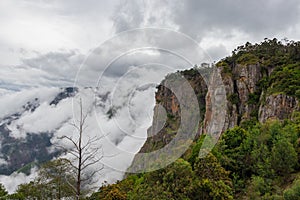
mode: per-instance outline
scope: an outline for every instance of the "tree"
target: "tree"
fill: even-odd
[[[198,191],[196,195],[198,195],[196,199],[211,199],[218,200],[233,199],[232,193],[233,193],[232,185],[232,181],[229,177],[229,172],[224,169],[220,164],[217,159],[213,154],[209,153],[206,157],[197,159],[194,165],[194,170],[196,175],[199,180],[197,184]]]
[[[130,192],[127,192],[127,199],[135,200],[136,199],[141,200],[156,199],[154,200],[167,199],[194,199],[195,193],[198,192],[194,185],[195,177],[191,167],[190,163],[180,158],[173,163],[167,167],[159,170],[147,173],[139,179],[135,180],[134,188],[132,188]]]
[[[91,183],[94,176],[97,172],[102,170],[104,168],[103,164],[99,169],[88,172],[86,171],[92,166],[99,162],[103,157],[103,153],[101,152],[100,156],[98,156],[99,151],[102,150],[102,146],[97,146],[96,143],[103,137],[96,137],[98,136],[92,137],[84,136],[84,132],[86,128],[86,121],[88,114],[83,112],[82,100],[80,99],[79,105],[80,107],[79,119],[77,124],[73,122],[72,126],[74,126],[78,133],[77,137],[64,136],[60,137],[60,139],[69,141],[73,147],[69,149],[62,147],[65,151],[67,153],[71,154],[74,158],[70,163],[75,172],[76,176],[75,181],[75,186],[71,183],[69,183],[76,195],[76,198],[79,199],[83,196],[83,187],[86,185]],[[87,141],[84,140],[87,138]]]
[[[299,200],[300,198],[300,180],[296,180],[292,186],[292,187],[287,189],[286,191],[285,189],[283,196],[285,200]]]
[[[251,153],[252,165],[252,172],[260,176],[261,177],[268,178],[272,178],[274,175],[274,170],[272,169],[272,165],[271,161],[272,161],[271,157],[271,153],[266,144],[260,144],[259,146],[256,144],[255,144]]]
[[[216,147],[217,156],[222,166],[227,170],[233,172],[231,175],[232,176],[235,189],[239,187],[243,187],[244,183],[235,181],[238,179],[242,180],[248,177],[251,173],[251,160],[250,156],[251,152],[251,145],[249,142],[249,133],[241,127],[236,126],[235,128],[229,129],[222,135],[221,139]]]
[[[32,199],[41,200],[47,198],[48,198],[48,194],[43,191],[44,187],[41,186],[36,183],[38,182],[32,181],[26,184],[21,184],[19,185],[17,190],[15,194],[10,195],[10,198],[13,199]]]
[[[48,199],[58,199],[71,198],[75,196],[72,189],[68,183],[74,183],[75,181],[72,171],[70,171],[70,165],[68,159],[58,159],[53,161],[50,161],[42,165],[36,178],[32,181],[28,183],[19,185],[17,190],[15,194],[8,195],[8,199],[35,199],[39,200]]]
[[[277,174],[282,175],[286,175],[292,172],[297,165],[298,163],[298,159],[297,154],[294,147],[293,146],[286,138],[283,138],[277,141],[272,149],[272,165]]]
[[[113,184],[108,184],[105,182],[98,192],[94,193],[90,198],[89,196],[89,200],[105,199],[108,200],[126,200],[127,198],[126,192],[123,190],[131,190],[127,187],[132,187],[132,182],[128,181],[122,181],[124,182],[118,181],[117,183]]]
[[[71,188],[70,184],[74,185],[75,181],[75,179],[73,175],[73,172],[69,169],[71,168],[70,161],[66,159],[61,158],[56,160],[48,162],[42,166],[36,179],[36,183],[41,186],[43,187],[40,189],[46,191],[43,193],[48,193],[49,196],[51,196],[56,199],[61,199],[65,197],[69,197],[73,196],[72,186]]]
[[[1,198],[1,197],[5,197],[8,193],[3,185],[3,184],[0,183],[0,200]]]
[[[263,197],[270,194],[271,190],[271,181],[262,177],[258,176],[252,176],[251,181],[249,185],[247,193],[249,194],[251,200],[252,199],[262,199],[262,197]]]

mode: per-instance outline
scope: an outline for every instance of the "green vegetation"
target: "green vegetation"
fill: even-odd
[[[254,105],[258,103],[259,102],[260,94],[258,93],[250,93],[248,99],[248,104]]]
[[[225,74],[229,75],[233,74],[232,73],[231,67],[238,64],[242,66],[255,65],[261,66],[261,73],[266,75],[267,71],[273,72],[270,75],[264,76],[259,85],[259,90],[266,90],[270,94],[274,94],[283,93],[292,96],[296,97],[300,100],[300,42],[288,41],[287,40],[283,43],[275,38],[273,39],[266,39],[259,44],[252,44],[248,42],[244,45],[238,47],[233,51],[231,56],[225,58],[216,64],[217,67],[222,67],[223,76]],[[260,98],[258,96],[252,96],[248,103],[252,104]]]
[[[198,141],[194,143],[184,156],[166,168],[157,171],[136,175],[130,175],[125,179],[115,184],[102,186],[98,192],[93,194],[92,199],[298,199],[300,190],[300,181],[299,177],[300,173],[299,165],[300,155],[299,141],[300,133],[300,117],[292,121],[287,120],[283,122],[277,121],[269,121],[264,124],[258,124],[244,129],[238,126],[228,130],[224,133],[212,152],[203,158],[199,158],[198,154],[205,136],[201,136]]]
[[[238,63],[246,65],[257,64],[259,62],[259,58],[255,55],[251,53],[246,53],[242,54],[237,60],[237,64]]]
[[[36,199],[40,200],[45,199],[60,199],[68,197],[76,197],[72,187],[74,187],[75,183],[74,172],[71,171],[70,162],[66,159],[58,159],[53,161],[48,162],[41,166],[38,176],[34,180],[29,183],[19,185],[16,193],[9,195],[6,194],[2,199],[17,199],[21,200],[26,199]],[[0,194],[1,196],[1,189]]]
[[[0,199],[2,199],[6,196],[7,196],[8,193],[3,185],[0,183]]]
[[[300,195],[300,179],[298,180],[297,180],[293,183],[292,187],[285,190],[283,195],[284,197],[284,199],[289,200],[295,200],[299,199]]]
[[[201,159],[197,158],[194,164],[194,171],[192,168],[191,164],[183,159],[179,159],[168,167],[163,169],[141,175],[132,175],[124,180],[112,185],[104,186],[96,193],[90,199],[133,199],[142,200],[155,199],[159,200],[164,199],[233,199],[232,192],[232,186],[229,174],[218,162],[216,158],[213,154],[210,154],[206,157]]]
[[[238,104],[239,103],[239,99],[238,94],[234,93],[227,96],[229,97],[227,97],[228,101],[229,101],[233,104]]]
[[[271,86],[269,89],[269,93],[275,93],[282,92],[290,96],[294,96],[300,99],[300,62],[296,63],[287,65],[281,68],[278,68],[274,70],[270,77]]]

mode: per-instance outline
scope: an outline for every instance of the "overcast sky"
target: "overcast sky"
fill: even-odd
[[[44,0],[0,0],[0,7],[0,73],[1,79],[0,84],[1,88],[15,89],[23,85],[29,86],[35,83],[54,85],[67,85],[73,82],[77,71],[88,54],[95,48],[118,33],[132,29],[148,27],[165,28],[180,32],[191,37],[208,53],[212,60],[216,61],[230,53],[235,47],[248,41],[253,42],[260,42],[266,37],[271,38],[275,37],[279,39],[286,38],[296,40],[300,40],[300,22],[299,18],[300,0],[254,0],[250,1],[240,0],[114,0],[54,0],[50,1]],[[137,38],[130,38],[123,43],[124,47]],[[180,48],[185,45],[183,42],[172,48]],[[145,53],[139,58],[143,59],[149,54]],[[137,63],[137,57],[133,57],[134,63]],[[126,59],[129,66],[131,58]],[[170,42],[178,43],[179,41],[174,40]]]

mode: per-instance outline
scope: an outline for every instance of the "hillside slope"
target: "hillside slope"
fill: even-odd
[[[291,118],[293,111],[299,111],[300,87],[300,56],[296,53],[300,51],[300,43],[291,42],[285,45],[275,39],[273,40],[267,40],[259,44],[252,45],[249,43],[234,50],[232,56],[225,58],[216,64],[216,69],[213,73],[220,73],[226,92],[226,118],[223,129],[224,131],[237,125],[245,125],[249,123],[261,122],[265,122],[269,119],[277,119],[281,120]],[[180,106],[174,94],[168,89],[163,86],[159,86],[156,95],[156,104],[164,107],[169,117],[164,127],[153,137],[149,137],[140,152],[149,152],[160,148],[167,144],[175,133],[180,123]],[[193,87],[195,93],[198,97],[203,123],[199,122],[202,126],[204,132],[206,132],[207,126],[211,123],[212,107],[211,101],[214,97],[215,93],[215,81],[208,86],[197,69],[192,69],[181,72]],[[160,116],[154,115],[153,122],[155,123]],[[155,124],[148,130],[148,134],[156,126]]]
[[[299,174],[300,150],[299,146],[300,131],[299,104],[300,94],[300,42],[291,41],[284,44],[276,39],[266,40],[258,44],[247,43],[233,51],[232,55],[218,62],[213,70],[212,77],[222,77],[216,81],[204,82],[197,68],[180,72],[187,79],[197,95],[202,115],[194,142],[181,158],[165,168],[152,172],[148,172],[141,175],[132,175],[128,174],[126,179],[116,184],[103,187],[93,196],[108,199],[113,195],[125,199],[214,199],[288,199],[297,193]],[[162,123],[161,112],[154,112],[152,127],[148,129],[148,138],[139,153],[145,153],[157,150],[169,144],[176,135],[181,122],[180,104],[176,99],[176,95],[163,86],[164,81],[168,81],[169,74],[156,91],[156,109],[163,106],[167,114],[166,123]],[[211,131],[214,125],[222,126],[222,136],[212,151],[203,158],[198,158],[198,154],[205,138],[218,139]],[[214,108],[221,92],[215,92],[220,80],[224,86],[227,98],[223,99],[225,114],[225,119],[221,118]],[[146,161],[137,155],[128,171],[142,168]],[[164,159],[164,155],[156,158],[157,165]],[[216,117],[220,124],[215,124]]]

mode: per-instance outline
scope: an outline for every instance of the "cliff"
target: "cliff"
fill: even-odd
[[[179,127],[181,123],[181,106],[176,96],[173,91],[169,88],[165,86],[167,81],[168,82],[172,81],[172,74],[167,76],[157,88],[156,96],[156,105],[154,109],[153,125],[148,129],[148,137],[147,141],[141,149],[140,152],[143,153],[154,151],[161,148],[172,140],[176,134]],[[201,75],[198,71],[194,69],[183,71],[178,73],[184,77],[188,82],[191,86],[197,98],[199,106],[200,114],[200,118],[199,125],[204,118],[206,103],[205,96],[207,92],[207,85],[205,81]],[[179,90],[178,96],[182,96],[182,90]],[[196,131],[200,134],[200,128]]]
[[[247,43],[233,51],[232,55],[223,59],[217,63],[211,74],[209,82],[202,77],[203,73],[196,68],[180,72],[189,82],[198,98],[201,117],[195,140],[202,133],[210,133],[221,128],[222,132],[237,125],[246,126],[260,122],[264,122],[270,119],[276,119],[283,120],[292,117],[292,112],[300,110],[299,106],[300,90],[300,55],[296,52],[300,52],[300,44],[293,41],[287,44],[283,44],[275,39],[271,40],[266,40],[259,44],[253,44]],[[148,131],[148,138],[143,147],[141,148],[140,153],[145,153],[157,150],[168,144],[175,136],[180,125],[181,116],[180,105],[174,93],[170,90],[163,86],[170,76],[169,74],[158,88],[156,95],[156,103],[153,121],[153,125]],[[143,163],[135,158],[131,168]],[[166,115],[166,121],[163,116]]]

